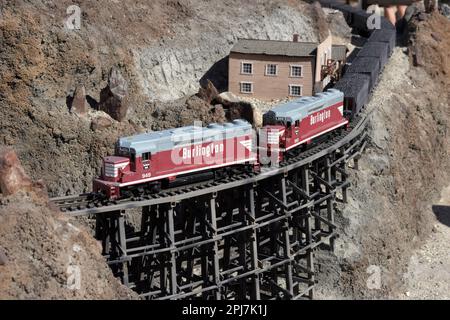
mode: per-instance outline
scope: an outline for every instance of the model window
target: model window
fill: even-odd
[[[301,66],[291,66],[291,70],[290,75],[292,77],[302,77],[303,75],[303,69],[302,71],[303,67]]]
[[[242,64],[241,71],[242,74],[252,74],[253,72],[253,67],[252,63],[247,63],[243,62]]]
[[[149,152],[145,152],[147,153],[143,153],[142,156],[142,161],[147,161],[151,159],[151,153]]]
[[[274,76],[277,75],[277,65],[275,64],[267,64],[266,67],[266,75]]]
[[[253,84],[249,82],[241,82],[240,85],[240,89],[241,93],[252,93],[253,91]]]
[[[289,95],[292,96],[302,96],[302,86],[298,85],[290,85],[289,88]]]

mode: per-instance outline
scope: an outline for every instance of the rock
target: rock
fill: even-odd
[[[438,0],[425,0],[424,3],[426,12],[429,13],[434,12],[438,10]]]
[[[227,106],[223,106],[228,108],[228,117],[227,117],[231,122],[231,120],[240,119],[244,119],[249,122],[249,123],[254,124],[254,110],[251,104],[250,103],[241,101],[242,102],[235,103],[231,103]]]
[[[428,15],[426,13],[420,12],[417,16],[418,20],[420,21],[424,21],[428,19]]]
[[[450,5],[443,3],[441,3],[440,6],[441,13],[446,17],[450,19]]]
[[[120,73],[120,71],[115,68],[112,68],[109,75],[107,87],[101,90],[99,106],[99,110],[106,112],[108,114],[114,119],[118,121],[121,121],[125,119],[128,109],[127,99],[128,89],[128,85],[126,81]]]
[[[323,11],[321,6],[319,2],[315,1],[310,7],[312,20],[315,25],[318,32],[319,41],[321,42],[325,40],[330,34],[327,21],[325,12]]]
[[[8,259],[2,248],[0,248],[0,265],[4,265],[8,263]]]
[[[230,102],[238,102],[240,101],[239,97],[234,94],[231,92],[223,92],[219,94],[219,97],[223,100]]]
[[[441,36],[440,36],[436,33],[432,32],[434,33],[431,33],[431,37],[438,42],[441,42],[442,40]]]
[[[12,195],[16,193],[21,190],[31,191],[34,185],[32,181],[25,172],[19,161],[16,154],[11,148],[0,147],[0,190],[2,194],[7,196]]]
[[[212,110],[213,115],[213,119],[218,119],[218,121],[220,121],[226,117],[225,114],[225,112],[223,106],[220,104],[218,104],[214,106]]]
[[[119,70],[112,68],[108,79],[108,86],[109,86],[112,93],[121,99],[124,99],[125,97],[128,93],[128,85],[126,81],[121,74]]]
[[[207,80],[207,84],[205,88],[201,87],[196,95],[205,101],[209,104],[210,104],[219,96],[219,92],[218,91],[214,85],[210,80]]]
[[[406,294],[405,295],[408,297],[410,296],[410,292],[408,291],[404,293]]]
[[[70,108],[71,112],[73,112],[80,115],[84,115],[87,113],[88,109],[88,103],[86,99],[86,96],[85,87],[82,85],[76,88],[74,93],[72,102]]]
[[[91,122],[91,128],[93,131],[105,129],[111,126],[113,123],[112,119],[106,117],[98,116],[99,117],[95,117]]]

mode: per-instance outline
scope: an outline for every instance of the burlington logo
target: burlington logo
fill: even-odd
[[[321,123],[330,118],[331,116],[331,112],[330,110],[326,110],[324,111],[319,113],[315,115],[311,115],[310,120],[310,125],[313,125],[317,123]]]
[[[203,156],[209,157],[218,153],[223,153],[224,149],[224,145],[222,144],[216,144],[212,143],[206,146],[197,145],[192,148],[183,148],[182,153],[182,157],[183,159],[194,158],[201,156],[205,157]]]

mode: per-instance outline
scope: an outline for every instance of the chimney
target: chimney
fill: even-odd
[[[299,35],[298,34],[294,34],[293,37],[293,42],[298,42],[299,38]]]

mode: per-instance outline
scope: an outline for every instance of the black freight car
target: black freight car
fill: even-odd
[[[388,43],[389,47],[389,56],[391,55],[395,46],[396,38],[396,32],[395,30],[387,29],[383,29],[381,30],[377,30],[373,31],[367,41],[370,42],[384,42]]]
[[[356,57],[352,62],[352,64],[347,68],[346,72],[347,74],[352,73],[357,73],[366,74],[370,76],[370,84],[369,88],[371,92],[378,80],[378,75],[380,71],[380,63],[378,58],[370,57]]]
[[[344,108],[345,116],[352,117],[360,112],[363,106],[367,103],[369,97],[370,89],[370,76],[365,74],[351,73],[347,74],[336,83],[333,88],[340,90],[344,93]]]
[[[389,48],[388,43],[384,42],[367,42],[358,53],[357,56],[360,57],[374,57],[379,59],[380,63],[380,67],[382,70],[388,60],[389,52]]]

